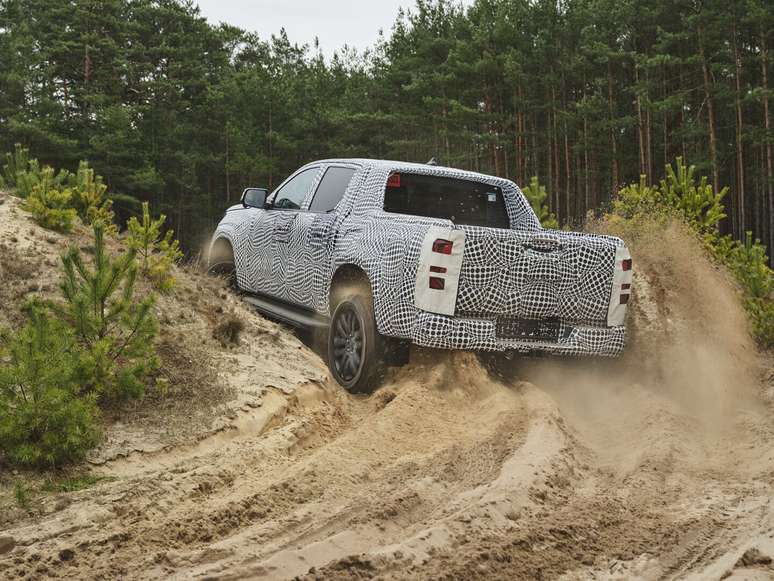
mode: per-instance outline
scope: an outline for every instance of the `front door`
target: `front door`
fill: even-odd
[[[250,227],[250,261],[248,267],[251,291],[269,295],[285,300],[291,300],[287,286],[287,275],[290,258],[299,251],[302,244],[297,235],[294,224],[302,213],[302,205],[314,184],[321,169],[318,165],[300,171],[284,182],[267,200],[267,208],[257,213]]]
[[[356,170],[356,167],[335,165],[327,168],[308,205],[308,211],[299,213],[291,228],[291,237],[298,241],[297,251],[288,257],[287,284],[292,302],[310,309],[323,311],[327,303],[327,286],[333,249],[334,235],[340,220],[338,206]]]

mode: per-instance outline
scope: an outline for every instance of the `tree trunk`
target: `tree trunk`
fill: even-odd
[[[735,96],[736,116],[736,149],[737,173],[736,177],[737,211],[737,219],[738,235],[741,239],[744,235],[746,225],[745,204],[745,187],[742,138],[743,122],[741,95],[741,77],[742,67],[741,58],[739,53],[736,22],[734,21],[732,28],[732,32],[735,66],[735,78],[736,92]]]
[[[553,187],[557,216],[560,216],[560,164],[557,122],[556,99],[555,88],[552,84],[551,93],[552,125],[552,134],[554,165],[554,183]]]
[[[710,157],[713,185],[715,192],[719,192],[719,176],[717,160],[717,141],[715,125],[714,100],[712,89],[712,77],[704,46],[703,31],[701,24],[698,29],[699,47],[701,59],[705,98],[707,103],[709,140],[710,150]]]
[[[229,151],[230,143],[229,136],[230,130],[228,122],[226,125],[225,146],[225,171],[226,193],[226,201],[230,203],[231,202],[230,181]]]
[[[645,152],[643,120],[641,97],[639,87],[639,65],[635,63],[634,71],[635,73],[636,94],[637,124],[639,163],[639,175],[646,175],[645,158]]]
[[[588,129],[588,120],[586,115],[584,113],[583,122],[583,131],[584,153],[584,205],[583,210],[584,216],[590,206],[589,175],[590,171],[589,158]]]
[[[272,127],[272,107],[273,101],[271,97],[269,98],[268,119],[268,128],[267,139],[269,163],[269,174],[268,179],[269,189],[272,189],[273,185],[273,164]]]
[[[764,124],[766,140],[766,183],[765,191],[767,195],[768,225],[768,233],[767,238],[770,245],[774,243],[774,162],[772,154],[771,133],[769,109],[768,86],[768,57],[767,38],[768,30],[761,26],[761,58],[763,91],[764,119]],[[770,261],[774,261],[774,252],[769,250]]]
[[[652,142],[652,128],[651,107],[646,105],[645,110],[645,161],[646,175],[649,182],[653,182]],[[649,101],[649,95],[647,91],[645,95],[647,101]],[[649,81],[646,71],[646,82]]]
[[[573,215],[570,203],[571,198],[570,194],[571,184],[571,171],[569,142],[567,118],[567,100],[565,78],[563,72],[562,77],[562,95],[563,117],[564,145],[565,179],[565,190],[564,194],[565,200],[565,208],[566,222],[570,221]]]
[[[608,110],[610,126],[611,164],[612,173],[611,174],[611,189],[610,194],[604,198],[608,199],[616,192],[618,185],[618,163],[617,142],[615,132],[615,127],[613,126],[614,116],[613,85],[613,80],[612,61],[608,58],[607,68],[608,76]]]

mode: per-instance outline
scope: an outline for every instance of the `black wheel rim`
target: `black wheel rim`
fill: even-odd
[[[346,382],[353,380],[359,373],[364,357],[364,340],[362,324],[355,309],[349,305],[345,305],[340,310],[334,322],[333,335],[333,357],[334,365],[337,375]]]

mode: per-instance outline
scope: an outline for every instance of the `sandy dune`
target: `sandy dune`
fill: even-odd
[[[161,437],[132,423],[108,433],[108,440],[92,459],[94,473],[114,477],[90,489],[50,498],[45,511],[8,518],[0,531],[0,578],[251,579],[483,578],[606,579],[761,579],[774,577],[770,556],[774,556],[774,420],[770,379],[771,361],[752,346],[732,287],[681,232],[672,230],[638,240],[633,249],[638,270],[631,347],[621,361],[515,361],[495,380],[471,354],[416,350],[408,367],[393,371],[373,397],[352,397],[330,381],[319,358],[285,330],[245,310],[232,295],[223,304],[247,322],[240,346],[227,351],[215,342],[189,339],[210,334],[207,317],[221,296],[219,290],[188,311],[173,302],[203,282],[193,274],[181,273],[181,290],[160,304],[176,322],[184,312],[189,319],[174,328],[186,349],[202,349],[224,394],[199,435]],[[10,213],[6,204],[0,206],[0,242],[24,215]]]

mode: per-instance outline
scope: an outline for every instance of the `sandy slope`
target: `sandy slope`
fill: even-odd
[[[181,273],[181,289],[165,303],[163,313],[173,313],[175,344],[198,361],[209,358],[220,397],[209,407],[211,422],[196,422],[196,430],[171,427],[165,437],[134,423],[107,429],[114,446],[102,446],[93,471],[117,478],[91,489],[47,499],[44,511],[8,518],[0,535],[0,577],[17,578],[322,578],[559,578],[563,579],[770,578],[774,573],[766,558],[774,553],[774,508],[771,503],[774,474],[774,418],[764,374],[769,362],[752,347],[731,287],[679,231],[644,233],[633,249],[639,267],[631,349],[621,361],[519,361],[499,380],[493,380],[470,354],[416,351],[411,366],[395,371],[372,397],[352,397],[329,381],[319,359],[288,333],[248,312],[229,296],[224,304],[248,323],[241,346],[226,350],[209,337],[222,291],[192,273]],[[0,207],[0,237],[22,220]],[[167,410],[173,418],[185,417],[174,407]]]

